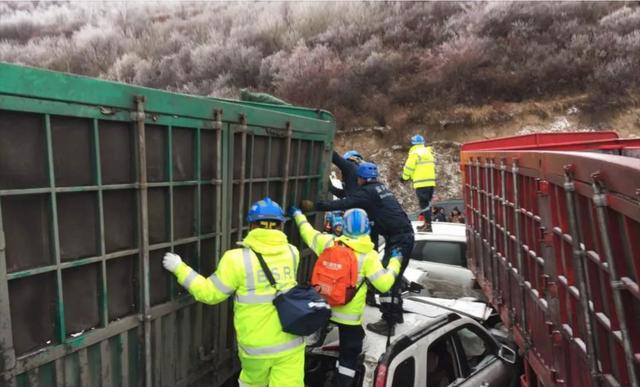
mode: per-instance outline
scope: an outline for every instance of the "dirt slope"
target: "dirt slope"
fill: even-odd
[[[586,104],[585,98],[579,96],[548,101],[489,105],[475,108],[459,107],[447,112],[425,112],[421,123],[407,123],[398,114],[398,119],[387,127],[355,128],[337,133],[335,147],[341,153],[350,149],[357,149],[368,159],[378,164],[382,175],[382,180],[390,186],[408,211],[418,210],[417,200],[410,184],[400,184],[399,179],[409,146],[408,141],[411,135],[418,132],[425,135],[434,148],[437,166],[437,183],[436,194],[440,199],[461,198],[461,182],[459,166],[459,148],[461,143],[483,139],[539,132],[616,130],[621,137],[640,137],[640,104],[617,110],[596,109]]]

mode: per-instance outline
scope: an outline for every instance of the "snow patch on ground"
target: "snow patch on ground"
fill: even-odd
[[[586,132],[592,132],[597,130],[591,127],[584,127],[572,122],[565,116],[556,116],[552,122],[546,125],[530,125],[524,126],[514,134],[520,135],[544,132],[565,132],[569,131]],[[568,109],[567,114],[569,115],[573,115],[577,113],[578,109],[574,107]]]

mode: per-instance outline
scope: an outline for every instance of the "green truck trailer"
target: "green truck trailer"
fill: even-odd
[[[285,206],[305,198],[316,199],[325,186],[335,128],[334,117],[326,111],[183,95],[71,75],[0,63],[0,386],[218,386],[238,371],[229,301],[213,307],[195,303],[160,266],[165,251],[176,251],[203,274],[212,272],[222,252],[234,245],[248,228],[243,218],[251,202],[268,195]],[[293,242],[301,246],[298,235],[289,223],[285,228]],[[300,276],[305,276],[313,262],[304,259]]]

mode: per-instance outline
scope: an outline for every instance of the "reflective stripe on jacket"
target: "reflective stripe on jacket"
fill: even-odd
[[[400,269],[400,261],[396,258],[392,258],[386,268],[384,268],[368,234],[357,238],[350,238],[344,235],[339,237],[330,234],[320,233],[311,226],[303,214],[298,214],[295,218],[303,241],[318,255],[338,241],[351,248],[358,259],[358,286],[366,277],[374,287],[381,292],[387,292],[393,285]],[[362,285],[352,300],[345,305],[332,307],[332,315],[331,320],[338,323],[349,325],[361,325],[365,303],[367,286]]]
[[[283,332],[277,312],[272,303],[275,292],[263,272],[253,250],[262,254],[276,281],[279,289],[286,290],[295,286],[299,260],[299,253],[296,247],[288,244],[286,235],[278,230],[257,228],[249,232],[241,244],[246,247],[228,250],[220,260],[214,273],[208,278],[203,277],[184,263],[180,264],[175,273],[180,284],[185,287],[196,300],[208,304],[218,304],[234,294],[234,322],[239,348],[243,355],[264,358],[284,355],[305,344],[301,337]]]
[[[411,147],[408,157],[404,165],[402,179],[407,180],[412,179],[414,188],[431,187],[435,186],[436,180],[435,164],[432,149],[430,146],[425,147],[424,145],[418,144]]]

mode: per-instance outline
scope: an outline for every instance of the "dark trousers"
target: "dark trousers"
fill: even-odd
[[[403,257],[400,271],[393,286],[389,292],[380,295],[382,318],[389,322],[399,323],[403,322],[402,311],[401,287],[403,274],[408,264],[414,244],[414,232],[406,233],[393,235],[386,238],[385,249],[385,254],[382,262],[385,267],[388,265],[392,250],[399,249]]]
[[[365,333],[361,325],[355,325],[355,326],[336,323],[339,330],[339,358],[337,366],[337,371],[334,386],[339,387],[351,387],[353,384],[355,373],[358,367],[358,358],[362,350]]]
[[[429,206],[433,196],[434,192],[434,187],[425,187],[416,189],[416,194],[418,198],[419,204],[421,210]],[[425,217],[426,224],[431,224],[431,217],[432,211],[430,207],[428,210],[422,212]]]

